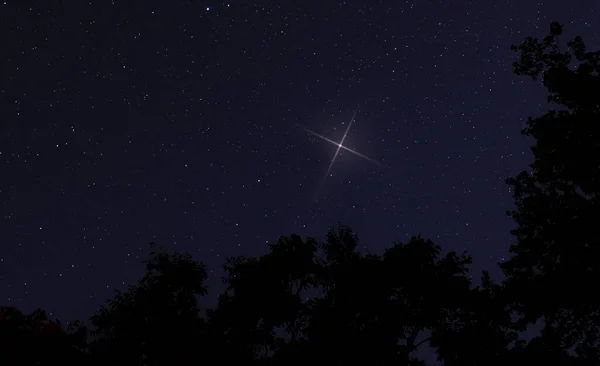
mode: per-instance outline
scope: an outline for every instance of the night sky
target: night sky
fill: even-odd
[[[149,242],[154,241],[171,250],[187,251],[208,265],[214,275],[211,288],[219,289],[220,266],[229,255],[260,255],[266,251],[265,243],[294,232],[323,238],[328,227],[338,222],[354,228],[361,240],[361,247],[374,253],[419,233],[447,249],[466,250],[474,256],[473,271],[489,268],[496,279],[501,275],[494,265],[507,255],[513,223],[504,213],[512,207],[512,197],[504,180],[530,164],[529,140],[519,134],[528,116],[541,115],[548,107],[541,83],[513,76],[511,63],[517,58],[509,47],[529,36],[545,36],[553,19],[566,24],[566,39],[581,34],[591,47],[598,46],[600,9],[598,1],[327,1],[75,1],[7,1],[0,2],[0,305],[14,305],[27,312],[40,306],[61,319],[85,318],[124,284],[132,284],[142,275]],[[340,142],[359,105],[343,145],[379,163],[378,165],[343,148],[326,176],[337,146],[306,131]]]

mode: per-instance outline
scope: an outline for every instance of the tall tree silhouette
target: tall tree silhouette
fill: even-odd
[[[324,245],[327,267],[324,283],[325,295],[315,301],[314,311],[307,334],[317,354],[323,354],[333,362],[362,362],[372,364],[390,364],[417,365],[422,364],[413,354],[421,345],[429,343],[429,335],[456,313],[460,298],[470,289],[466,266],[472,260],[467,256],[449,252],[446,256],[440,257],[440,248],[429,240],[414,236],[407,244],[398,243],[386,250],[382,256],[364,255],[355,252],[356,238],[347,231],[342,231],[336,235],[330,232]]]
[[[303,293],[316,285],[317,275],[321,272],[317,256],[317,242],[311,238],[304,240],[296,235],[280,238],[276,244],[269,245],[269,253],[259,258],[236,257],[228,259],[224,265],[226,290],[220,297],[217,309],[209,313],[211,328],[216,333],[220,332],[222,339],[223,355],[227,356],[226,362],[240,361],[264,363],[281,347],[283,339],[277,335],[277,331],[287,331],[292,341],[296,341],[301,333],[307,309],[302,297]]]
[[[229,260],[225,267],[227,291],[222,297],[216,310],[210,315],[210,322],[224,330],[224,342],[228,355],[250,357],[255,364],[285,364],[298,365],[317,360],[339,364],[348,363],[422,365],[412,354],[419,346],[429,342],[429,335],[456,313],[462,296],[471,290],[466,265],[471,262],[468,256],[451,252],[440,258],[440,247],[417,236],[406,244],[396,244],[381,256],[364,254],[357,251],[357,238],[349,228],[341,226],[330,231],[322,244],[311,238],[303,239],[296,235],[281,238],[277,244],[271,245],[268,253],[260,258],[236,258]]]
[[[518,339],[518,332],[514,329],[512,319],[506,307],[507,301],[505,292],[501,285],[493,283],[488,273],[484,272],[481,279],[481,285],[467,292],[462,291],[463,296],[458,296],[456,300],[459,304],[456,314],[438,327],[433,334],[432,346],[436,348],[440,359],[445,366],[474,366],[479,365],[498,366],[512,364],[519,364],[521,355],[516,353],[510,346]]]
[[[206,267],[192,259],[190,255],[178,253],[170,254],[163,250],[155,251],[155,246],[151,245],[150,259],[146,262],[146,274],[137,284],[124,293],[119,293],[104,306],[91,319],[94,326],[93,333],[95,340],[91,346],[91,351],[97,361],[101,363],[108,362],[115,365],[165,365],[180,361],[190,360],[196,357],[197,345],[205,328],[203,320],[199,315],[196,296],[204,295],[207,290],[204,283],[207,277]]]
[[[513,292],[516,308],[523,314],[522,323],[534,321],[542,317],[546,320],[542,340],[548,349],[572,350],[580,362],[589,361],[591,365],[600,363],[600,299],[595,292],[600,278],[600,234],[597,229],[600,208],[600,51],[588,52],[581,37],[576,37],[563,48],[559,41],[563,28],[560,23],[551,23],[550,34],[540,41],[530,37],[520,45],[512,47],[521,54],[519,61],[514,64],[516,74],[528,76],[535,80],[540,77],[548,91],[548,100],[557,108],[537,118],[530,118],[523,133],[536,139],[532,149],[534,159],[530,172],[523,172],[507,181],[513,188],[516,210],[509,213],[518,225],[513,232],[517,241],[510,249],[513,256],[500,266],[508,276],[505,286]]]

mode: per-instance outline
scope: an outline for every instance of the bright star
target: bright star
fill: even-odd
[[[337,149],[329,165],[326,175],[326,177],[329,176],[336,159],[342,149],[352,153],[362,158],[378,165],[382,165],[380,162],[370,158],[369,157],[343,145],[344,142],[352,125],[355,120],[356,115],[358,111],[358,107],[354,113],[350,122],[347,127],[343,136],[340,142],[334,141],[311,130],[301,126],[305,131],[318,137],[337,146]]]

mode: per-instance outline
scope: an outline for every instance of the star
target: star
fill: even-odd
[[[329,176],[336,159],[340,153],[341,150],[343,149],[356,155],[362,158],[378,165],[382,165],[380,162],[375,160],[348,147],[343,145],[344,142],[354,121],[359,108],[357,107],[348,125],[340,142],[337,142],[319,134],[307,128],[300,126],[305,131],[326,141],[331,143],[337,147],[336,151],[330,163],[325,177]]]

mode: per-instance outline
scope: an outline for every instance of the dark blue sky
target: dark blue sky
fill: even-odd
[[[375,252],[419,233],[447,249],[467,250],[475,257],[474,271],[489,268],[498,279],[495,263],[506,257],[512,223],[504,214],[513,204],[504,179],[521,171],[530,162],[529,141],[519,133],[526,119],[548,109],[542,85],[512,75],[510,45],[530,36],[545,36],[552,19],[565,23],[567,36],[582,35],[591,46],[598,45],[599,3],[589,0],[566,3],[562,1],[231,1],[29,1],[0,1],[0,234],[0,305],[14,305],[26,311],[41,307],[62,318],[87,318],[116,288],[139,279],[150,240],[174,250],[188,251],[215,271],[214,288],[222,261],[230,255],[264,253],[266,242],[294,232],[320,237],[338,221],[355,229],[364,248]],[[381,167],[345,151],[337,158],[329,177],[323,178],[337,147],[302,130],[298,124],[339,142],[358,104],[360,109],[343,145],[384,163]]]

